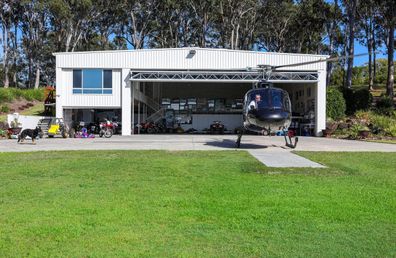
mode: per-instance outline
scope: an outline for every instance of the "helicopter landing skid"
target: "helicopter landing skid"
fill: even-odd
[[[238,134],[238,137],[236,143],[236,148],[240,148],[241,139],[244,132],[244,129],[241,129]]]
[[[296,148],[298,141],[298,137],[295,137],[294,144],[293,143],[292,137],[286,132],[285,132],[284,136],[286,144],[284,144],[288,147],[293,149]]]

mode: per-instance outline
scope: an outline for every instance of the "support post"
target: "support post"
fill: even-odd
[[[135,92],[138,88],[139,90],[139,82],[133,82],[132,87],[132,123],[131,123],[133,126],[132,134],[136,134],[134,133],[135,117]],[[140,129],[138,129],[138,134],[140,131]]]
[[[62,79],[62,69],[57,67],[56,70],[56,117],[59,118],[63,118],[63,113],[62,96],[63,95],[62,93],[64,89],[63,90]]]
[[[316,136],[322,136],[322,130],[326,128],[326,93],[327,95],[326,86],[326,70],[321,70],[320,72],[319,70],[318,80],[316,90],[316,106],[315,113],[316,111],[315,118],[316,119],[315,132]]]
[[[141,101],[138,101],[138,111],[137,124],[140,125],[141,123]],[[139,129],[138,134],[140,134],[140,130]]]
[[[122,69],[122,86],[121,84],[122,92],[122,102],[121,100],[122,108],[122,135],[125,136],[131,135],[131,101],[133,101],[133,97],[131,100],[131,84],[129,80],[129,69]]]

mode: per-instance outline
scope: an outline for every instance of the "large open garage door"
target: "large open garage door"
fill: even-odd
[[[194,129],[200,131],[207,129],[213,121],[218,120],[222,121],[229,131],[233,132],[235,128],[242,126],[242,99],[245,93],[258,81],[265,80],[274,84],[274,86],[282,88],[288,91],[290,95],[295,119],[292,124],[298,134],[315,134],[316,100],[316,90],[319,74],[315,71],[279,71],[268,73],[264,73],[256,71],[242,70],[191,71],[131,70],[129,79],[133,84],[132,97],[134,101],[132,107],[132,120],[134,124],[150,119],[157,121],[166,116],[165,112],[172,112],[178,123],[184,130]]]

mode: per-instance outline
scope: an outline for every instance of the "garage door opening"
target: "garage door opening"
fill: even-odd
[[[226,128],[225,133],[235,133],[243,124],[243,98],[246,92],[254,87],[255,82],[235,83],[195,82],[140,82],[135,89],[135,95],[152,96],[142,101],[142,96],[137,96],[134,102],[133,113],[133,120],[135,126],[150,122],[155,124],[160,123],[168,129],[172,128],[179,129],[172,132],[179,132],[180,128],[183,132],[208,133],[210,130],[210,125],[219,120]],[[315,129],[316,83],[274,83],[274,87],[278,87],[286,90],[289,94],[292,102],[293,119],[290,129],[294,130],[297,135],[303,135],[308,136],[315,135]],[[135,131],[135,133],[145,132],[144,130],[140,131]],[[146,102],[155,102],[154,105]],[[166,130],[169,132],[173,130]]]

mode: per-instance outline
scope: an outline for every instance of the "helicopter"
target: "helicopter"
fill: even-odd
[[[296,148],[298,141],[298,137],[296,137],[293,143],[293,137],[288,131],[292,118],[291,100],[287,91],[273,86],[268,80],[272,71],[276,71],[280,68],[300,66],[305,65],[324,62],[333,62],[354,57],[363,56],[368,54],[359,54],[355,55],[326,58],[322,58],[318,60],[291,64],[275,66],[265,65],[258,65],[255,69],[260,72],[262,72],[262,80],[256,83],[254,88],[245,93],[243,107],[243,126],[241,130],[239,130],[238,137],[236,141],[236,147],[240,148],[242,136],[247,131],[258,133],[265,135],[271,135],[272,130],[282,130],[285,140],[285,145],[292,149]]]

